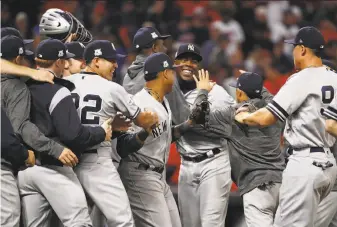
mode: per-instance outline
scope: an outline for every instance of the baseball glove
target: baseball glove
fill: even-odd
[[[194,124],[198,124],[203,126],[203,127],[207,128],[209,120],[210,106],[210,102],[208,102],[207,97],[207,95],[203,93],[199,93],[194,103],[194,105],[190,115],[189,116],[189,120],[191,120]]]

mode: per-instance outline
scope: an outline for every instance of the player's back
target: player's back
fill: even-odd
[[[327,133],[325,129],[325,120],[321,113],[321,108],[326,108],[333,99],[337,88],[337,78],[334,72],[324,66],[320,67],[307,68],[293,75],[287,82],[284,90],[279,92],[285,93],[289,92],[288,96],[283,94],[278,100],[277,95],[275,101],[286,109],[281,110],[280,114],[288,118],[285,130],[285,136],[289,143],[295,148],[314,147],[331,147],[335,140],[332,136]],[[282,105],[287,102],[285,99],[294,99],[290,105]]]

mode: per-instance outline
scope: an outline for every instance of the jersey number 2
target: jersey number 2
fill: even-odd
[[[84,96],[83,101],[86,102],[91,101],[95,101],[95,106],[86,106],[82,108],[81,113],[81,123],[84,124],[99,124],[99,118],[100,117],[96,116],[92,119],[88,119],[87,116],[87,112],[97,113],[97,112],[101,110],[102,104],[102,99],[97,95],[87,94],[89,95]],[[76,109],[78,109],[79,105],[79,95],[76,93],[72,93],[72,98],[73,98]]]
[[[324,86],[321,88],[322,94],[322,102],[325,104],[330,104],[334,97],[334,88],[331,86]]]

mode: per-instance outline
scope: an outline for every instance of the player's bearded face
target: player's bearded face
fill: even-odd
[[[197,71],[199,67],[199,62],[195,60],[191,57],[187,57],[189,58],[183,58],[175,60],[175,64],[178,65],[180,65],[181,66],[177,68],[177,72],[180,77],[184,80],[189,81],[193,81],[193,75],[198,75],[197,72]]]

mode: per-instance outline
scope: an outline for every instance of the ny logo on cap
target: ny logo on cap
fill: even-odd
[[[154,32],[151,33],[153,39],[158,38],[158,35]]]
[[[19,55],[22,55],[24,53],[23,48],[24,47],[20,47],[19,50]]]
[[[94,51],[94,55],[97,56],[101,56],[102,54],[102,53],[101,49],[95,49]]]
[[[192,44],[188,44],[188,50],[193,51],[194,51],[194,45]]]
[[[79,43],[82,48],[85,48],[84,43],[83,45],[80,41]]]
[[[62,50],[61,49],[58,53],[58,57],[63,57],[64,55],[64,51]]]
[[[166,68],[169,66],[168,62],[166,61],[163,62],[163,67]]]

